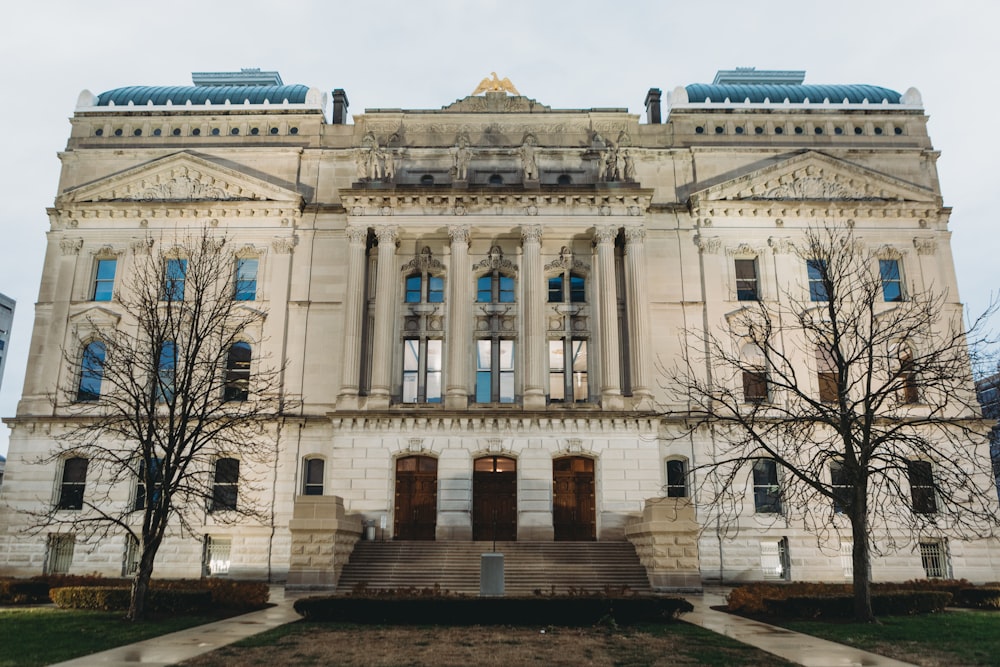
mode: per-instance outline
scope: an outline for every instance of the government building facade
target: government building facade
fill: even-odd
[[[805,85],[802,72],[749,70],[721,71],[714,82],[648,92],[644,117],[616,108],[555,109],[521,94],[504,78],[485,79],[475,93],[435,110],[370,109],[349,119],[347,93],[284,84],[274,72],[196,73],[192,86],[132,86],[79,97],[54,202],[23,395],[14,418],[0,513],[0,574],[93,573],[116,577],[131,570],[135,555],[123,534],[88,539],[60,529],[29,531],[30,511],[64,503],[67,514],[102,481],[88,477],[84,453],[36,463],[52,452],[78,398],[62,388],[101,393],[86,360],[88,322],[114,322],[117,291],[141,252],[164,252],[176,235],[207,230],[238,248],[234,297],[267,313],[251,354],[283,368],[281,392],[295,399],[295,411],[262,426],[276,453],[264,499],[270,519],[220,523],[207,507],[195,529],[169,535],[157,556],[156,576],[264,578],[303,587],[332,587],[358,539],[461,541],[631,541],[655,588],[688,587],[715,580],[844,580],[850,576],[850,530],[812,533],[780,511],[780,474],[771,461],[749,477],[740,510],[726,517],[699,502],[697,468],[709,454],[709,434],[687,433],[669,390],[669,370],[688,358],[694,332],[713,331],[746,301],[776,299],[787,289],[808,289],[810,269],[793,247],[810,227],[843,227],[892,265],[890,282],[945,290],[949,312],[960,312],[947,221],[921,97],[872,85]],[[905,540],[873,563],[877,580],[949,576],[980,580],[1000,579],[1000,552],[994,542],[951,540],[931,534]],[[120,481],[119,502],[133,502],[136,486]]]

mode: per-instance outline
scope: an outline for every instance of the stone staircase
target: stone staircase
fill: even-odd
[[[625,587],[636,593],[651,593],[645,569],[641,565],[631,542],[497,542],[497,551],[505,555],[505,595],[532,595],[535,591],[564,593],[571,588],[602,592],[606,587],[617,589]],[[402,588],[430,588],[436,585],[449,592],[477,595],[479,591],[481,553],[492,552],[493,542],[456,542],[402,541],[380,542],[362,541],[357,543],[348,563],[344,568],[336,588],[337,592],[345,593],[362,584],[371,589]]]

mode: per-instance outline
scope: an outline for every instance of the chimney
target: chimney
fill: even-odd
[[[645,103],[647,115],[647,124],[661,124],[661,97],[662,91],[658,88],[650,88],[645,99]]]
[[[349,103],[346,93],[344,89],[334,89],[332,94],[333,102],[332,124],[346,124],[346,114]]]

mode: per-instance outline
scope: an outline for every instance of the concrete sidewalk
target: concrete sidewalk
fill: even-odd
[[[59,667],[129,666],[166,667],[197,656],[301,618],[293,609],[294,596],[286,598],[283,587],[271,586],[270,600],[275,606],[258,611],[199,626],[59,663]]]
[[[703,596],[684,596],[695,606],[695,611],[681,616],[682,620],[755,647],[800,665],[815,667],[863,666],[868,667],[915,667],[910,663],[903,662],[844,645],[712,609],[711,607],[724,606],[726,590],[706,588]]]

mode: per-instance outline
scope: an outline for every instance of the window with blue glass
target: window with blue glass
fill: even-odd
[[[514,368],[515,354],[515,341],[505,327],[510,324],[508,308],[493,308],[483,310],[488,316],[488,328],[476,342],[476,372],[475,401],[479,403],[513,403],[515,398]],[[497,268],[477,279],[477,303],[498,305],[515,303],[516,280],[511,276],[505,275]]]
[[[257,285],[257,277],[259,262],[258,258],[237,258],[236,262],[235,281],[235,290],[234,299],[238,301],[252,301],[256,300]]]
[[[821,259],[808,259],[807,263],[808,281],[810,300],[816,302],[825,301],[829,301],[828,288],[828,281],[826,261]]]
[[[498,270],[480,277],[477,281],[477,303],[515,303],[515,278],[501,274]]]
[[[240,341],[233,344],[228,352],[226,369],[224,393],[224,401],[247,401],[249,394],[250,368],[252,356],[252,349],[248,343]]]
[[[85,402],[96,401],[100,398],[103,378],[106,350],[105,344],[100,341],[94,341],[85,346],[82,357],[77,397],[77,401]]]
[[[162,459],[151,457],[147,475],[147,467],[145,461],[140,461],[139,466],[134,506],[134,510],[143,510],[146,506],[147,497],[154,505],[160,501],[162,485]]]
[[[117,259],[99,259],[97,262],[95,279],[92,297],[94,301],[111,301],[113,297],[114,280],[116,271]]]
[[[176,361],[176,344],[172,341],[165,341],[162,345],[158,361],[157,372],[157,381],[156,392],[157,400],[161,402],[168,402],[173,400],[175,389]]]
[[[405,279],[405,303],[444,303],[444,277],[426,274],[414,274]]]
[[[576,303],[586,303],[586,280],[584,276],[573,272],[567,272],[562,274],[550,277],[548,281],[548,303],[561,303],[565,302]]]
[[[899,263],[897,259],[881,259],[879,262],[884,302],[898,302],[903,301],[903,294]]]
[[[162,301],[180,301],[184,299],[185,283],[186,278],[187,260],[183,259],[174,258],[166,260]]]
[[[757,262],[756,258],[746,258],[742,259],[738,258],[734,262],[736,281],[737,299],[740,301],[755,301],[759,300],[757,267]]]

